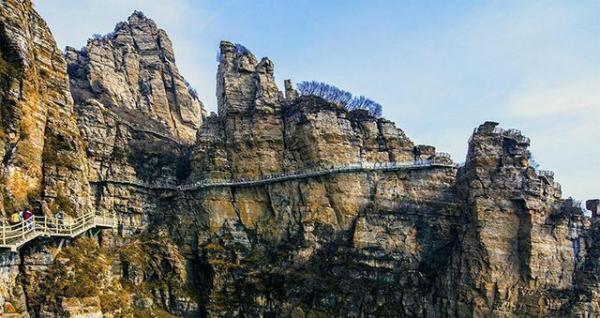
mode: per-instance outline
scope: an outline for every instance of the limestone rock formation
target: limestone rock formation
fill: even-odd
[[[172,45],[164,30],[158,28],[155,22],[136,10],[127,21],[116,25],[114,32],[90,39],[85,47],[79,51],[68,47],[65,55],[67,59],[72,93],[75,99],[77,120],[83,137],[87,144],[87,151],[90,162],[89,176],[97,210],[119,212],[123,226],[121,234],[133,233],[148,222],[147,214],[158,213],[157,193],[150,188],[168,185],[173,186],[186,177],[189,148],[196,138],[196,132],[204,120],[205,112],[195,93],[178,71]]]
[[[351,111],[315,96],[299,96],[288,80],[282,93],[276,85],[274,65],[268,58],[257,59],[245,46],[224,41],[220,45],[217,90],[218,112],[205,117],[202,106],[176,69],[172,46],[165,32],[138,11],[107,35],[93,38],[83,50],[67,49],[64,60],[43,20],[34,12],[29,1],[0,0],[0,76],[2,176],[0,183],[3,220],[12,212],[32,205],[39,214],[67,210],[74,215],[85,211],[116,212],[119,223],[117,231],[99,231],[74,241],[51,237],[32,240],[15,253],[0,250],[0,315],[47,317],[594,317],[600,315],[600,259],[598,201],[589,200],[590,218],[576,201],[564,198],[552,172],[536,170],[530,163],[529,140],[517,130],[505,130],[489,121],[476,128],[470,140],[465,165],[458,165],[431,145],[417,145],[390,121],[359,110]],[[372,168],[338,171],[359,162],[387,164]],[[392,169],[390,164],[401,162],[422,163],[408,168]],[[295,175],[317,169],[329,173]]]
[[[0,126],[0,154],[3,159],[0,165],[1,176],[0,189],[2,194],[0,198],[0,210],[3,218],[19,210],[30,209],[37,213],[54,213],[60,210],[73,214],[84,213],[91,210],[89,184],[87,180],[87,157],[73,111],[73,101],[70,93],[65,61],[44,21],[33,9],[29,1],[8,0],[0,2],[0,102],[2,106]],[[21,260],[17,255],[2,254],[0,260],[2,268],[0,278],[0,294],[5,302],[19,310],[26,307],[23,286],[18,284]]]
[[[108,108],[118,111],[122,108],[132,114],[131,120],[143,123],[149,119],[154,120],[155,124],[175,137],[185,143],[193,143],[196,136],[196,130],[201,126],[204,115],[203,106],[193,90],[180,74],[175,63],[175,56],[171,42],[165,31],[158,28],[154,21],[145,17],[143,13],[137,11],[129,17],[128,21],[119,23],[112,33],[90,39],[85,47],[79,51],[68,47],[66,53],[71,81],[71,89],[76,104],[84,104],[90,99],[96,100]]]
[[[460,304],[458,314],[478,316],[488,314],[495,316],[511,315],[516,312],[524,312],[532,316],[545,316],[556,313],[565,300],[559,292],[568,290],[571,285],[577,260],[573,242],[579,235],[574,229],[582,226],[582,212],[560,198],[561,194],[560,185],[555,183],[552,175],[537,172],[530,165],[529,140],[516,131],[498,129],[495,123],[488,122],[478,128],[471,139],[465,167],[458,174],[460,191],[467,203],[467,224],[460,249],[463,256],[461,261],[467,270],[460,274],[462,280],[459,284],[459,301],[478,304],[470,308]],[[479,289],[483,289],[486,293],[474,293]]]

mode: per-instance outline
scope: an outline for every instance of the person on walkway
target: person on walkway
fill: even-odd
[[[57,223],[57,227],[64,227],[64,212],[61,210],[55,214],[55,218]]]
[[[21,217],[19,212],[15,212],[11,215],[10,222],[10,223],[14,225],[15,224],[19,223],[21,221]]]
[[[28,230],[31,230],[33,227],[33,214],[28,208],[23,214],[23,219],[25,220],[25,224]]]

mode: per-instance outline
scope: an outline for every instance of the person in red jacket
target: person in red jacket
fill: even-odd
[[[23,217],[25,221],[25,224],[28,229],[32,229],[33,223],[32,224],[33,218],[33,213],[28,209],[23,213]]]

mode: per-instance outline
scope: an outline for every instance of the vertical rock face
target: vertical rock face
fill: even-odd
[[[243,178],[313,167],[352,163],[362,160],[373,161],[402,161],[414,159],[413,143],[391,122],[384,119],[376,119],[358,111],[349,113],[339,106],[318,98],[306,97],[294,99],[286,102],[275,84],[273,63],[265,57],[259,62],[249,50],[238,44],[222,41],[217,82],[218,116],[214,115],[200,132],[192,166],[193,179],[208,176]]]
[[[461,281],[459,290],[460,304],[457,312],[463,316],[479,316],[489,313],[495,316],[511,315],[516,312],[524,312],[533,316],[545,316],[558,311],[565,300],[559,294],[571,288],[577,257],[572,241],[579,239],[573,229],[583,225],[581,220],[583,216],[581,210],[570,208],[560,197],[560,187],[554,180],[552,175],[536,171],[529,163],[529,139],[514,130],[503,130],[496,127],[496,123],[488,122],[477,129],[471,139],[466,164],[459,175],[459,186],[468,206],[466,213],[467,219],[461,257]]]
[[[2,210],[7,213],[35,205],[39,208],[40,199],[50,200],[60,194],[68,197],[74,210],[83,211],[89,210],[87,175],[87,163],[84,147],[76,123],[73,111],[73,101],[70,94],[65,62],[53,39],[45,23],[37,13],[32,9],[30,1],[3,1],[0,30],[1,43],[0,74],[1,78],[0,99],[2,103],[1,152],[3,158],[2,167],[4,185]]]
[[[203,124],[205,112],[194,91],[178,72],[172,45],[164,30],[159,29],[153,21],[136,10],[127,21],[117,24],[113,32],[104,36],[94,36],[80,52],[68,47],[66,53],[72,93],[75,99],[77,118],[83,136],[87,144],[90,161],[90,177],[97,210],[118,212],[124,224],[125,233],[133,232],[150,221],[148,215],[158,213],[157,193],[153,188],[176,185],[187,173],[188,146],[194,143],[197,129]]]
[[[589,231],[583,232],[583,240],[577,242],[577,248],[586,253],[578,258],[577,270],[574,276],[573,285],[573,294],[567,303],[563,305],[562,312],[563,313],[572,317],[595,317],[600,315],[600,304],[597,302],[600,297],[600,268],[598,265],[600,262],[600,224],[597,217],[594,217]]]
[[[88,170],[84,144],[76,124],[64,59],[43,19],[33,9],[30,1],[7,0],[0,2],[0,102],[2,106],[0,127],[1,183],[0,213],[3,217],[26,208],[40,214],[51,214],[61,210],[74,215],[91,211],[89,185],[87,181]],[[22,260],[17,256],[0,250],[0,299],[21,312],[26,306],[23,289],[18,280],[18,274],[29,274],[18,271]]]
[[[412,315],[425,312],[433,304],[422,301],[431,297],[423,286],[432,286],[442,269],[432,264],[444,263],[449,256],[444,250],[454,240],[461,227],[461,201],[457,200],[453,186],[456,168],[442,168],[422,171],[351,173],[277,183],[264,186],[221,188],[186,193],[183,202],[196,216],[194,225],[187,225],[199,240],[200,263],[210,270],[204,274],[203,298],[207,300],[206,310],[209,316],[225,316],[238,312],[254,315],[312,315],[316,314],[363,315],[389,314]],[[351,112],[317,97],[299,97],[289,87],[286,101],[273,82],[273,64],[265,58],[260,62],[244,47],[222,41],[217,86],[220,114],[209,117],[199,135],[192,157],[190,182],[210,178],[252,178],[273,173],[299,171],[317,167],[323,168],[362,161],[371,162],[411,161],[415,159],[429,159],[435,156],[435,147],[416,146],[392,122],[357,111]],[[239,294],[238,290],[256,291]]]
[[[112,33],[89,40],[85,47],[79,51],[67,47],[67,56],[71,78],[71,90],[76,103],[83,104],[89,99],[95,99],[108,108],[122,109],[136,116],[142,124],[149,118],[155,121],[176,138],[186,143],[194,143],[196,131],[202,124],[204,113],[202,104],[179,72],[175,63],[175,57],[171,42],[164,30],[158,28],[154,21],[147,18],[140,12],[136,12],[125,22],[120,22]]]
[[[209,269],[206,288],[207,312],[212,316],[225,316],[237,312],[280,315],[405,316],[512,316],[521,313],[531,316],[572,314],[573,281],[582,260],[586,258],[584,243],[590,222],[572,201],[562,200],[560,187],[549,172],[537,171],[529,165],[529,140],[517,131],[497,128],[495,123],[486,123],[477,129],[471,139],[466,164],[458,173],[452,168],[429,169],[415,172],[361,173],[285,182],[264,186],[207,190],[189,194],[185,198],[190,210],[195,211],[200,241],[201,260]],[[212,116],[200,133],[192,159],[192,181],[208,178],[252,178],[273,171],[292,171],[364,161],[403,161],[435,157],[435,147],[415,145],[389,121],[373,118],[361,112],[350,112],[315,97],[297,97],[288,83],[285,100],[272,84],[272,64],[264,59],[260,62],[245,48],[225,42],[221,44],[221,60],[218,77],[219,115]],[[264,73],[260,71],[263,65],[270,65]],[[237,294],[242,289],[253,293]]]
[[[311,96],[300,96],[286,80],[284,96],[275,83],[273,63],[265,57],[260,61],[245,47],[222,41],[217,81],[218,114],[205,117],[202,107],[177,70],[170,40],[153,22],[137,12],[108,35],[90,40],[84,50],[67,49],[68,68],[46,25],[27,1],[0,0],[0,77],[2,176],[0,186],[3,215],[30,206],[49,215],[61,208],[75,214],[85,211],[116,211],[120,230],[65,245],[52,238],[33,240],[16,254],[0,250],[0,315],[17,312],[42,317],[199,317],[311,317],[332,316],[355,317],[512,317],[521,316],[592,317],[600,315],[600,253],[597,199],[587,202],[594,218],[586,217],[577,202],[564,199],[552,173],[537,170],[529,164],[529,140],[516,130],[503,130],[490,121],[475,129],[464,166],[459,167],[427,145],[415,145],[394,123]],[[244,180],[362,162],[403,162],[428,159],[445,160],[446,165],[407,170],[359,170],[258,184],[195,188],[185,186],[210,179]]]
[[[221,42],[220,62],[217,77],[217,88],[218,110],[224,132],[224,144],[231,174],[235,177],[250,177],[280,171],[285,164],[283,155],[283,137],[281,108],[283,100],[273,78],[273,65],[271,61],[265,58],[258,62],[252,53],[240,45],[234,45],[228,42]]]

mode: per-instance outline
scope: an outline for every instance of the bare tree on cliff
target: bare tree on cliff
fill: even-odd
[[[382,117],[382,106],[374,101],[364,96],[353,97],[352,94],[333,85],[315,81],[305,81],[297,84],[297,88],[301,95],[311,95],[318,96],[330,102],[338,104],[344,107],[349,111],[358,110],[366,110],[371,116],[378,117]]]

